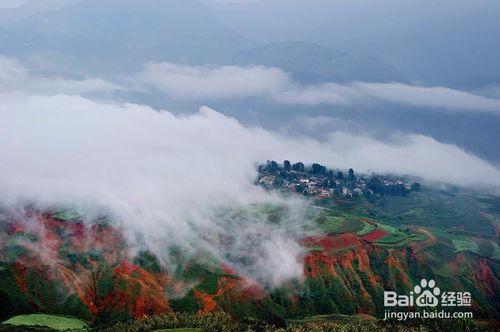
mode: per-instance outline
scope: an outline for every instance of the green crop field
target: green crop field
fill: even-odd
[[[341,210],[335,207],[328,209],[323,209],[322,213],[315,216],[315,221],[325,233],[333,234],[352,233],[356,233],[360,231],[365,227],[365,223],[361,221],[359,216],[353,213],[349,213]]]
[[[389,225],[385,225],[379,224],[378,227],[386,231],[387,231],[388,235],[374,242],[378,243],[376,244],[387,245],[399,245],[406,244],[408,238],[410,234],[405,233],[394,227]]]
[[[456,249],[455,250],[456,252],[465,251],[470,251],[479,254],[479,246],[475,242],[470,239],[466,237],[458,237],[451,240]]]
[[[52,329],[58,331],[87,331],[88,327],[86,323],[78,319],[52,315],[40,314],[32,314],[28,315],[21,315],[13,317],[6,321],[2,323],[2,325],[20,327],[39,327]]]
[[[481,241],[475,242],[472,238],[462,235],[452,233],[441,230],[434,230],[434,234],[439,238],[440,243],[445,244],[452,247],[454,252],[458,252],[469,251],[478,254],[482,254],[486,256],[493,256],[494,252],[494,247],[487,241]],[[478,242],[481,244],[479,246]]]
[[[359,236],[363,236],[371,233],[377,229],[377,225],[375,224],[367,223],[365,222],[362,229],[355,233]]]
[[[424,193],[413,193],[405,197],[399,197],[387,196],[377,199],[369,210],[370,216],[380,220],[386,223],[399,226],[404,225],[416,225],[456,231],[477,235],[486,235],[493,234],[494,230],[490,220],[484,214],[484,207],[487,206],[496,211],[496,205],[490,202],[486,203],[482,202],[472,194],[468,193],[452,195],[437,191],[429,191]]]

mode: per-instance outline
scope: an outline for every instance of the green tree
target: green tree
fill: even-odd
[[[285,160],[283,163],[284,169],[286,171],[291,171],[291,164],[289,160]]]
[[[348,177],[349,181],[354,181],[355,177],[354,171],[351,167],[348,172]]]
[[[304,170],[305,168],[303,163],[301,162],[297,162],[299,163],[295,163],[292,167],[292,170],[299,172],[304,172]]]

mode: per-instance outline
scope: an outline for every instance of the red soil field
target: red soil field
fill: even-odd
[[[358,245],[359,241],[358,242],[358,238],[355,234],[349,233],[339,235],[331,236],[318,236],[310,237],[306,238],[302,241],[304,245],[309,246],[320,246],[326,250],[333,250],[338,249],[345,248]]]
[[[378,240],[388,235],[387,231],[383,230],[384,229],[377,228],[377,229],[370,233],[362,237],[363,240],[373,242]]]

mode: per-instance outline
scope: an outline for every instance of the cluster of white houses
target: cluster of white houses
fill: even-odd
[[[285,191],[296,192],[319,199],[338,198],[348,198],[365,195],[382,194],[390,194],[395,195],[405,194],[416,189],[415,185],[421,186],[417,184],[412,185],[403,179],[390,176],[373,176],[369,177],[361,176],[355,176],[353,169],[349,170],[348,176],[344,177],[343,173],[339,171],[334,173],[319,165],[319,174],[312,169],[302,169],[299,171],[280,167],[275,163],[273,167],[268,165],[259,167],[259,176],[257,182],[264,187],[277,189]]]

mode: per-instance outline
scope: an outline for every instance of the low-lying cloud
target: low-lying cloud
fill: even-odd
[[[500,100],[444,87],[424,87],[398,83],[376,83],[354,82],[349,84],[327,83],[315,85],[303,85],[294,81],[289,74],[278,68],[261,66],[240,67],[236,66],[182,66],[170,63],[151,63],[145,66],[140,78],[146,85],[153,86],[173,98],[186,99],[226,99],[248,97],[256,97],[267,98],[276,102],[291,105],[317,106],[322,105],[345,105],[360,106],[376,102],[395,103],[405,106],[424,107],[459,112],[485,112],[500,114]]]
[[[453,112],[480,112],[500,115],[500,101],[492,88],[480,95],[443,87],[426,87],[397,83],[376,83],[354,82],[348,84],[330,83],[323,83],[315,85],[303,85],[293,80],[291,76],[280,68],[261,66],[192,66],[169,63],[148,63],[132,82],[119,84],[99,78],[71,79],[59,77],[46,77],[37,75],[24,67],[17,61],[0,55],[0,91],[7,92],[19,91],[48,95],[60,93],[90,96],[107,96],[116,91],[146,91],[163,94],[173,99],[194,101],[201,103],[216,100],[226,100],[244,98],[263,98],[280,104],[291,105],[299,105],[312,107],[322,105],[363,107],[378,103],[394,103],[403,106],[428,108]]]
[[[69,79],[58,77],[52,77],[38,76],[23,66],[17,61],[7,57],[0,55],[0,91],[7,92],[13,92],[20,91],[38,94],[48,94],[48,95],[60,93],[71,94],[91,94],[96,93],[100,94],[107,93],[119,90],[124,90],[125,88],[119,85],[100,78],[87,78],[79,80]]]
[[[417,135],[404,135],[391,142],[383,142],[367,137],[358,137],[345,133],[334,133],[327,141],[321,142],[311,139],[286,137],[258,128],[248,128],[231,118],[203,106],[199,113],[188,116],[176,116],[166,111],[157,111],[147,106],[128,104],[122,105],[99,103],[82,97],[65,95],[49,96],[2,94],[0,109],[0,199],[3,204],[12,205],[29,202],[45,207],[56,205],[76,206],[89,213],[105,211],[122,222],[125,229],[141,234],[152,248],[165,248],[173,244],[190,250],[195,242],[225,260],[228,253],[202,237],[208,231],[224,233],[232,229],[215,214],[220,207],[245,206],[259,202],[282,201],[254,186],[257,163],[268,159],[319,162],[342,168],[352,167],[361,172],[377,171],[421,176],[430,181],[442,181],[466,185],[481,184],[500,185],[500,171],[492,165],[453,146],[440,143],[431,138]],[[255,264],[241,269],[271,286],[302,273],[296,235],[285,227],[269,232],[265,223],[256,216],[248,226],[239,227],[238,242],[229,250],[250,256]],[[278,258],[288,264],[277,272],[274,262]],[[251,248],[244,246],[248,241],[255,243],[255,235],[259,235],[259,245]],[[291,205],[301,206],[299,200]]]
[[[289,104],[302,104],[312,106],[323,104],[361,104],[375,100],[385,102],[395,103],[408,106],[446,109],[452,111],[465,111],[469,112],[480,111],[500,114],[500,99],[488,98],[461,91],[443,87],[423,87],[410,85],[399,83],[374,83],[355,82],[346,85],[330,83],[307,87],[293,91],[287,91],[276,97],[277,100]]]
[[[234,66],[185,66],[168,63],[150,63],[145,66],[143,71],[140,75],[142,81],[152,87],[158,88],[173,97],[187,99],[206,99],[255,97],[274,93],[282,89],[289,84],[289,78],[287,74],[278,68],[259,66],[242,67]]]
[[[254,185],[257,164],[269,159],[316,162],[344,169],[352,167],[358,172],[376,172],[418,176],[430,182],[443,182],[469,186],[478,185],[500,186],[500,169],[454,145],[441,143],[428,136],[399,134],[387,141],[341,132],[333,132],[321,141],[305,137],[287,136],[257,127],[247,127],[232,118],[203,106],[196,114],[182,116],[143,105],[96,101],[82,96],[65,94],[67,81],[52,78],[44,83],[16,62],[0,57],[0,156],[0,205],[11,207],[32,203],[40,207],[73,206],[89,215],[106,213],[130,233],[129,242],[136,246],[146,245],[157,253],[168,266],[168,257],[161,257],[171,245],[183,248],[187,255],[194,255],[195,248],[204,250],[272,288],[290,278],[300,277],[302,271],[299,224],[304,219],[305,203],[299,199],[285,200]],[[197,98],[228,98],[235,95],[242,97],[265,94],[269,99],[283,94],[283,89],[294,89],[283,71],[263,67],[239,69],[230,66],[206,71],[202,69],[175,68],[177,75],[189,74],[185,80],[181,77],[159,88],[167,89],[179,82],[174,93],[179,97],[188,98],[189,92],[208,83],[210,87],[198,93]],[[229,211],[268,202],[286,206],[289,215],[280,227],[270,227],[262,213],[249,211],[244,219],[234,219]],[[354,92],[344,85],[338,92],[344,103],[357,97],[362,85]],[[94,90],[98,93],[108,88],[97,84],[82,88],[82,81],[71,93]],[[214,240],[214,234],[221,234],[234,240],[222,246]],[[310,93],[301,103],[309,103],[318,94]],[[218,91],[225,81],[230,85],[225,92]],[[173,69],[162,64],[157,73]],[[232,77],[232,70],[239,72],[241,77]],[[248,86],[247,92],[236,92]],[[244,83],[257,77],[253,83]]]
[[[255,162],[265,156],[255,148],[255,140],[273,136],[259,129],[247,129],[235,121],[207,108],[192,116],[177,117],[167,112],[158,112],[146,106],[102,104],[77,96],[35,96],[11,94],[0,96],[0,150],[3,155],[0,167],[0,201],[3,206],[17,206],[30,202],[40,207],[63,206],[74,206],[90,215],[105,213],[120,221],[124,229],[139,235],[161,258],[171,245],[182,247],[188,256],[194,254],[194,248],[206,250],[233,264],[260,281],[271,286],[288,278],[301,276],[302,269],[293,232],[287,232],[285,227],[271,231],[266,228],[264,216],[254,216],[247,226],[228,231],[229,220],[217,213],[221,209],[247,207],[253,203],[268,202],[291,205],[289,209],[300,209],[301,202],[285,202],[254,186]],[[210,241],[212,233],[242,239],[226,250]],[[271,263],[274,254],[286,257],[289,264],[277,273]],[[238,266],[238,254],[254,263],[249,266]],[[265,250],[275,243],[283,252],[269,253]],[[255,235],[258,240],[253,247],[246,247],[243,240],[256,242]],[[234,254],[237,258],[230,259],[228,253]],[[260,233],[254,229],[267,229]]]

